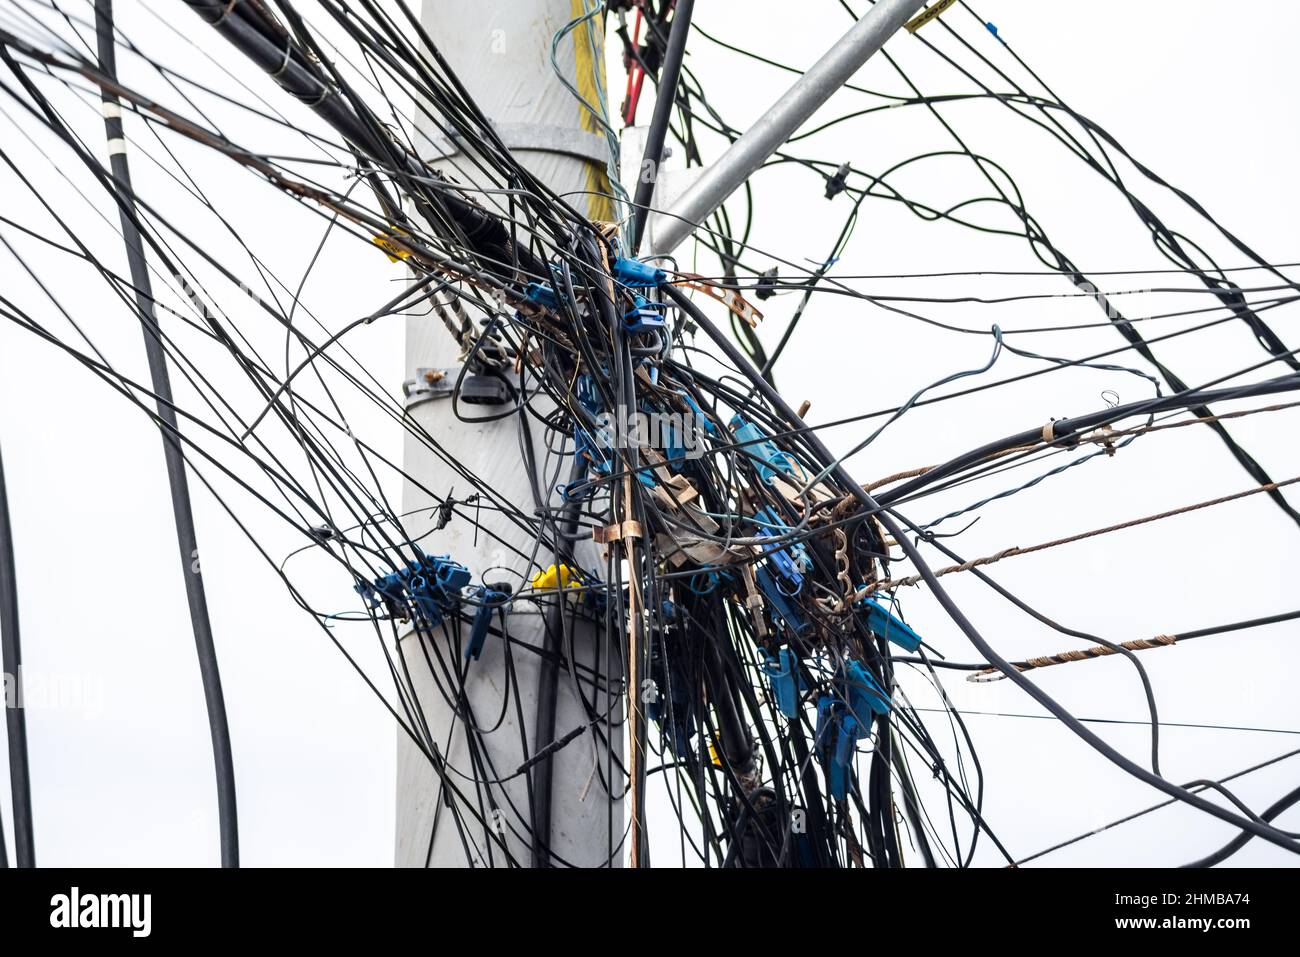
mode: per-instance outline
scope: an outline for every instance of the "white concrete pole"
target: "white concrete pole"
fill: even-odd
[[[612,219],[607,173],[608,144],[595,119],[566,86],[551,63],[554,35],[597,3],[580,0],[425,0],[421,20],[435,45],[517,158],[547,185],[594,220]],[[588,731],[552,756],[551,849],[567,862],[588,867],[622,858],[623,809],[600,785],[608,756],[596,735]],[[441,807],[440,781],[424,755],[400,732],[397,757],[396,862],[399,866],[487,866],[488,837],[474,820],[462,819],[476,861],[469,861],[450,808]],[[533,495],[520,450],[518,418],[480,424],[464,424],[453,415],[450,401],[441,397],[412,406],[409,415],[468,470],[485,480],[529,515],[533,510]],[[488,581],[509,578],[516,585],[555,559],[543,548],[533,566],[480,531],[464,518],[455,518],[442,530],[432,531],[438,501],[408,481],[402,495],[407,534],[429,554],[448,554],[478,576],[486,569],[509,569],[512,574],[489,573]],[[500,725],[486,737],[488,754],[499,777],[511,776],[525,759],[520,736],[526,734],[530,753],[536,751],[535,728],[541,658],[524,650],[514,650],[520,707],[512,700]],[[401,639],[402,655],[435,744],[455,768],[475,777],[463,721],[446,706],[415,633]],[[603,89],[604,38],[600,14],[561,38],[553,55],[565,80],[590,102],[597,102],[597,81]],[[468,662],[467,700],[480,724],[494,725],[501,714],[506,674],[503,641],[490,636],[479,660]],[[455,369],[461,350],[436,315],[407,319],[406,362],[409,377],[422,368]],[[529,774],[491,788],[499,808],[500,831],[516,861],[527,864],[532,857],[524,827],[529,807]],[[416,438],[408,434],[404,452],[405,470],[435,495],[465,498],[474,489]],[[475,183],[474,169],[458,146],[420,120],[422,156],[462,183]],[[570,673],[560,669],[555,739],[588,722]],[[543,644],[543,619],[524,603],[508,618],[511,638],[535,646]],[[527,555],[534,541],[494,510],[484,508],[477,520]],[[587,628],[574,635],[576,659],[593,664],[600,635]],[[554,507],[555,476],[539,474],[538,482]],[[495,412],[499,406],[461,406],[462,415]],[[463,794],[476,795],[474,781],[452,777]],[[538,463],[544,462],[539,423],[533,423]],[[614,792],[620,800],[622,787],[616,759]],[[602,671],[609,661],[609,648],[601,647]],[[504,856],[494,848],[492,864],[502,866]],[[621,676],[621,655],[612,669]]]

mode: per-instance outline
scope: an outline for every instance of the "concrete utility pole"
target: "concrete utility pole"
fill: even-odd
[[[554,56],[564,82],[552,64],[553,37],[590,8],[581,0],[425,0],[421,19],[432,40],[513,153],[540,180],[593,220],[612,219],[607,172],[609,146],[595,118],[565,85],[565,80],[590,103],[598,102],[597,85],[604,86],[604,36],[600,13],[571,31],[555,47]],[[623,830],[621,800],[612,800],[599,784],[607,753],[590,731],[555,753],[551,760],[550,849],[570,865],[593,866],[620,859]],[[488,862],[489,837],[475,819],[461,819],[473,849],[469,860],[450,807],[441,806],[440,782],[425,756],[399,730],[397,762],[396,857],[397,866],[500,866],[504,856],[495,848]],[[473,425],[458,421],[447,398],[408,404],[410,416],[467,469],[494,487],[530,515],[534,496],[521,455],[517,417]],[[407,535],[430,554],[448,554],[478,577],[489,567],[488,580],[529,578],[525,560],[460,517],[430,534],[439,502],[408,481],[402,493]],[[486,737],[488,755],[497,777],[508,777],[524,762],[521,734],[536,752],[537,699],[544,668],[540,656],[516,649],[512,658],[519,681],[519,711],[512,701],[499,727]],[[453,766],[472,774],[464,722],[451,711],[435,683],[416,633],[402,637],[401,652],[434,743]],[[505,695],[502,640],[489,636],[480,660],[468,662],[465,698],[482,725],[495,724]],[[406,366],[410,378],[420,369],[456,370],[460,348],[436,315],[407,319]],[[465,479],[408,433],[404,451],[404,469],[435,494],[463,499],[474,491]],[[462,183],[474,184],[474,168],[461,149],[422,118],[417,121],[421,156]],[[498,829],[517,861],[533,861],[527,837],[511,832],[530,805],[529,774],[504,784],[511,806],[501,801]],[[554,734],[557,739],[587,722],[569,674],[560,668]],[[460,506],[483,526],[528,555],[534,541],[497,511]],[[509,617],[509,634],[513,640],[540,647],[544,641],[543,618],[525,604]],[[592,663],[599,634],[579,626],[572,633],[576,659]],[[537,476],[543,492],[556,505],[553,476]],[[461,406],[462,415],[496,412],[498,407]],[[539,425],[533,424],[538,463],[544,461]],[[555,559],[543,549],[535,560],[544,568]],[[507,209],[488,195],[478,200],[505,213]],[[473,781],[457,780],[460,791],[475,794]],[[615,798],[622,798],[615,760]],[[608,647],[600,649],[602,666],[610,660]]]

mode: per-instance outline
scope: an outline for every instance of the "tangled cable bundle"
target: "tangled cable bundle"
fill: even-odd
[[[615,222],[591,221],[516,159],[406,4],[318,0],[308,15],[288,0],[192,0],[184,32],[222,72],[220,88],[162,61],[114,26],[111,9],[37,0],[8,4],[0,23],[2,114],[71,186],[61,198],[40,195],[5,137],[0,161],[42,210],[40,223],[0,211],[0,237],[46,295],[42,312],[0,291],[2,317],[76,361],[152,419],[427,760],[438,782],[439,827],[455,832],[470,865],[574,865],[553,845],[551,764],[570,749],[592,755],[589,792],[610,807],[604,864],[651,862],[649,787],[658,784],[675,817],[664,845],[705,866],[778,867],[969,866],[985,840],[1006,865],[1018,862],[984,812],[985,777],[959,708],[948,706],[938,735],[902,692],[895,670],[910,668],[938,689],[944,668],[1010,679],[1101,755],[1170,797],[1295,853],[1300,842],[1232,798],[1228,807],[1161,775],[1156,703],[1139,652],[1297,617],[1298,611],[1155,638],[1091,636],[1049,619],[982,570],[998,560],[1261,493],[1299,525],[1284,489],[1227,430],[1233,418],[1291,410],[1283,401],[1218,414],[1211,408],[1300,390],[1300,362],[1263,317],[1300,297],[1292,280],[1132,157],[1099,125],[1069,108],[965,2],[916,26],[915,40],[962,75],[967,90],[925,96],[885,51],[904,96],[849,86],[872,104],[800,132],[767,165],[797,165],[847,216],[827,256],[810,269],[750,246],[763,173],[701,226],[696,238],[719,270],[702,276],[671,257],[639,256],[649,195],[608,187]],[[1104,316],[1077,327],[966,329],[925,313],[945,298],[874,295],[833,270],[867,201],[900,204],[920,218],[1025,241],[1048,273],[1096,289],[1050,238],[1004,167],[968,148],[951,116],[971,101],[991,102],[1036,126],[1122,195],[1160,253],[1208,306],[1178,313],[1175,332],[1119,313],[1116,294],[1092,293]],[[1236,495],[976,560],[956,554],[936,527],[1184,423],[1212,429],[1254,484]],[[826,295],[991,343],[989,363],[924,385],[898,406],[811,427],[773,384],[791,336]],[[1152,396],[1025,428],[937,464],[869,482],[844,464],[913,409],[1071,368],[1135,374]],[[739,49],[690,22],[690,5],[644,1],[588,5],[554,41],[584,43],[588,24],[617,16],[628,78],[621,119],[631,125],[648,78],[660,92],[650,143],[674,137],[692,166],[706,161],[697,135],[740,136],[710,104],[680,45],[704,41],[787,73],[793,68]],[[181,160],[199,153],[276,208],[278,234],[339,236],[367,257],[385,254],[407,272],[399,291],[364,316],[327,326],[226,221],[202,169]],[[1120,654],[1139,672],[1150,711],[1151,760],[1140,764],[1106,743],[1023,672]],[[98,351],[94,325],[66,312],[46,269],[71,263],[93,277],[143,328],[177,378],[179,399],[130,376]],[[932,113],[950,144],[880,173],[796,154],[817,131],[898,109]],[[1000,656],[936,579],[968,571],[1040,623],[1092,646],[1009,662]],[[400,316],[435,325],[459,347],[458,369],[421,371],[400,401],[348,348],[372,326]],[[1244,323],[1261,349],[1260,362],[1193,387],[1155,356],[1155,345],[1228,323]],[[1191,239],[1165,225],[1120,176],[1126,163],[1241,253],[1267,282],[1242,286]],[[115,255],[68,224],[73,206],[104,199],[139,236],[157,294],[107,265]],[[516,430],[530,501],[516,501],[456,457],[474,426]],[[913,162],[973,163],[989,194],[937,209],[894,186]],[[352,424],[359,407],[453,470],[455,487],[427,488]],[[1113,326],[1123,342],[1102,354],[1057,358],[1020,348],[1024,333]],[[907,602],[937,601],[980,660],[952,663],[907,621]],[[187,218],[113,171],[109,154],[154,164],[198,212]],[[385,494],[395,480],[414,484],[437,504],[426,535]],[[440,547],[447,527],[475,527],[479,548],[508,556],[491,569]],[[434,434],[408,413],[412,401],[449,401],[466,434]],[[760,342],[758,306],[779,294],[799,302],[774,346]],[[468,747],[449,749],[411,671],[422,668]],[[931,496],[989,479],[999,486],[960,510],[937,515]],[[382,650],[388,673],[368,675],[349,649],[366,629]],[[440,168],[420,155],[428,130],[465,146]],[[466,688],[490,667],[500,711],[487,714]],[[111,120],[109,153],[81,131],[86,107]],[[1021,231],[990,227],[968,213],[977,202],[1009,211]],[[847,454],[834,455],[821,437],[828,427],[866,429]],[[1032,373],[986,378],[1004,349],[1035,364]],[[206,107],[245,116],[251,134],[232,140]],[[253,513],[296,537],[282,550],[252,530]],[[583,720],[556,726],[555,699],[576,695]],[[525,714],[524,665],[541,676],[535,714]],[[208,228],[244,250],[242,260],[205,238]],[[519,638],[522,621],[541,621],[541,644]],[[935,549],[953,563],[933,572],[920,549]],[[517,735],[509,767],[493,742]],[[599,121],[618,144],[603,101]],[[1282,373],[1244,379],[1278,362]]]

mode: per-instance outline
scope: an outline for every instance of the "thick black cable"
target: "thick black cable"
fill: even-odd
[[[232,751],[219,668],[204,589],[183,453],[172,434],[178,430],[165,354],[162,346],[142,241],[136,222],[118,98],[104,91],[105,122],[113,175],[123,188],[120,220],[141,320],[159,417],[166,426],[161,428],[182,568],[203,686],[213,750],[217,792],[222,867],[239,866],[237,807]],[[112,0],[96,0],[95,9],[100,68],[109,78],[116,78]]]
[[[0,646],[2,653],[5,693],[6,724],[14,829],[15,858],[17,866],[26,868],[35,867],[35,860],[31,794],[22,681],[16,566],[12,526],[3,463],[0,458]],[[0,821],[0,860],[7,862],[3,841],[3,823]],[[14,700],[7,700],[11,692]]]
[[[1235,838],[1211,854],[1182,866],[1188,868],[1208,868],[1224,861],[1243,847],[1256,835],[1243,829]],[[1285,795],[1264,811],[1260,817],[1265,822],[1271,822],[1282,813],[1300,801],[1300,786]]]
[[[550,753],[542,754],[555,740],[555,728],[558,700],[559,659],[562,648],[569,645],[565,640],[566,623],[563,578],[558,572],[563,556],[558,545],[555,555],[558,591],[544,618],[543,657],[540,666],[537,689],[535,730],[533,748],[537,755],[532,772],[533,797],[532,804],[532,867],[537,868],[549,865],[552,824],[553,761]],[[559,540],[572,537],[578,530],[580,502],[575,499],[566,503],[561,518]],[[575,453],[570,475],[570,483],[580,481],[587,471],[586,460]],[[574,627],[574,622],[568,622],[568,628]]]
[[[666,49],[658,80],[655,105],[647,135],[643,159],[637,173],[638,179],[633,201],[632,254],[638,254],[651,211],[651,206],[663,159],[664,144],[679,82],[687,36],[690,30],[694,0],[676,0]]]

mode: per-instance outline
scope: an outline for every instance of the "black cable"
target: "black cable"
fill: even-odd
[[[1042,443],[1055,444],[1073,444],[1086,432],[1122,418],[1190,407],[1200,417],[1207,417],[1206,403],[1300,390],[1300,375],[1294,373],[1243,386],[1216,389],[1188,389],[1169,395],[1135,402],[1080,416],[1054,420],[1037,429],[1030,429],[966,452],[879,495],[881,506],[887,507],[905,499],[922,488],[997,454],[1016,447]],[[1274,488],[1269,494],[1281,495]]]
[[[637,186],[633,200],[633,216],[631,248],[634,256],[638,253],[651,212],[650,208],[663,159],[664,143],[676,97],[687,37],[690,29],[694,0],[676,0],[666,49],[658,80],[655,105],[647,135],[643,159],[638,170]]]
[[[23,868],[35,867],[35,859],[30,778],[23,694],[16,566],[12,526],[3,463],[0,458],[0,647],[2,654],[5,694],[6,723],[14,829],[16,865]],[[3,822],[0,820],[0,859],[7,865],[7,858],[3,844]],[[15,700],[7,700],[11,691]]]
[[[547,607],[544,619],[543,649],[545,653],[540,668],[537,689],[535,730],[533,749],[539,755],[532,771],[532,867],[548,866],[552,821],[553,762],[550,753],[542,754],[555,742],[555,727],[558,699],[559,656],[562,648],[570,645],[567,633],[574,623],[566,623],[564,589],[559,569],[565,555],[557,548],[554,554],[559,589],[555,601]],[[580,501],[574,500],[565,504],[560,523],[561,533],[571,537],[578,530]],[[587,464],[581,456],[575,454],[570,473],[570,483],[579,482],[586,472]]]
[[[123,188],[121,222],[146,347],[159,417],[166,427],[161,429],[182,567],[206,704],[213,750],[217,792],[222,867],[238,867],[239,860],[236,792],[230,738],[219,668],[204,589],[183,454],[174,434],[179,428],[172,400],[169,372],[154,308],[150,279],[135,214],[118,97],[104,91],[105,123],[113,175]],[[95,11],[100,67],[109,78],[116,78],[112,0],[96,0]]]
[[[903,795],[903,808],[911,827],[912,833],[927,868],[932,869],[936,867],[935,859],[921,819],[922,810],[918,795],[905,761],[900,758],[896,763],[900,789]],[[895,746],[894,751],[901,754],[901,749]]]
[[[1243,829],[1237,836],[1212,854],[1181,866],[1188,868],[1208,868],[1224,861],[1246,845],[1256,834]],[[1270,823],[1283,812],[1300,801],[1300,787],[1297,787],[1278,800],[1260,815],[1261,820]]]

